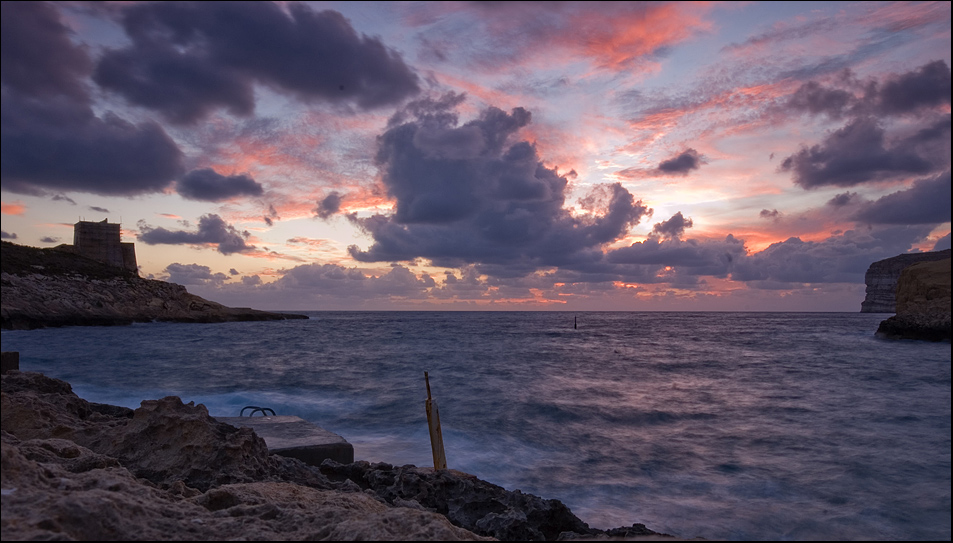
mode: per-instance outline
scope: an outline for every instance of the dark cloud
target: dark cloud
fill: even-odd
[[[383,297],[392,297],[406,299],[425,299],[429,288],[435,287],[435,281],[427,275],[417,278],[408,268],[401,266],[394,266],[386,274],[379,276],[368,275],[355,268],[346,268],[332,264],[305,264],[285,271],[281,277],[270,286],[274,289],[302,293],[298,295],[321,297],[341,297],[356,300],[365,300]]]
[[[942,237],[937,241],[932,249],[934,251],[939,251],[946,250],[951,248],[951,233],[947,233],[946,235]]]
[[[658,166],[658,171],[664,174],[679,175],[686,175],[691,171],[699,168],[703,160],[696,150],[689,148],[678,155],[669,159],[662,161]]]
[[[886,114],[903,114],[922,108],[928,108],[951,104],[951,69],[941,60],[936,60],[917,69],[889,79],[882,85],[877,93],[877,105],[879,110]]]
[[[45,236],[40,238],[40,241],[44,243],[58,243],[61,239],[57,237]]]
[[[140,220],[138,240],[151,245],[160,244],[185,244],[202,245],[213,244],[217,246],[217,250],[223,254],[230,254],[250,251],[255,247],[247,245],[245,241],[250,235],[247,231],[239,231],[233,226],[228,224],[216,214],[203,215],[199,220],[198,230],[194,232],[182,231],[171,231],[161,227],[151,227]]]
[[[685,219],[680,211],[666,221],[659,222],[654,225],[651,234],[665,238],[678,238],[683,234],[685,229],[693,227],[693,223],[692,219]]]
[[[951,100],[951,69],[941,60],[937,60],[910,71],[889,77],[883,81],[871,80],[864,82],[857,81],[847,69],[835,84],[848,88],[827,87],[816,81],[809,81],[801,85],[788,101],[788,107],[813,114],[826,114],[835,119],[844,115],[885,117],[923,111],[949,105]]]
[[[809,283],[863,283],[866,271],[872,262],[910,251],[915,244],[925,239],[933,226],[912,225],[868,228],[848,231],[817,242],[810,241],[806,242],[796,237],[772,244],[764,250],[735,261],[731,269],[731,279],[738,281],[744,281],[754,288],[789,288],[793,285]]]
[[[663,282],[656,276],[662,268],[669,267],[680,268],[679,276],[694,276],[705,275],[724,277],[730,272],[735,262],[745,258],[746,252],[743,241],[729,235],[724,240],[699,240],[661,239],[657,237],[650,237],[645,241],[611,251],[607,255],[608,262],[615,265],[614,273],[619,274],[620,278],[631,278],[646,282]],[[633,270],[632,265],[648,267],[642,270]]]
[[[617,240],[650,212],[619,184],[604,186],[588,202],[595,212],[574,217],[564,206],[568,182],[566,176],[543,165],[533,144],[515,139],[516,132],[531,121],[529,112],[517,107],[509,114],[491,106],[476,119],[459,126],[447,102],[416,103],[415,120],[392,125],[378,140],[377,162],[385,188],[396,201],[394,215],[351,219],[374,238],[374,244],[364,252],[353,246],[348,250],[358,261],[404,261],[426,257],[439,266],[455,267],[475,262],[485,274],[520,276],[544,266],[586,266],[602,257],[601,245]]]
[[[315,215],[323,219],[327,219],[339,211],[342,199],[341,195],[337,192],[333,191],[320,201],[317,206],[313,211]]]
[[[359,35],[340,13],[333,11],[316,12],[305,4],[291,3],[284,8],[271,2],[164,2],[132,5],[123,12],[122,24],[132,43],[130,47],[106,51],[95,70],[94,79],[101,86],[119,93],[132,103],[158,111],[174,123],[192,123],[220,107],[236,115],[249,115],[254,109],[254,84],[258,83],[307,101],[354,104],[363,109],[395,104],[419,92],[418,78],[395,51],[386,48],[379,39]]]
[[[259,275],[252,275],[250,276],[243,276],[241,279],[243,285],[248,286],[254,286],[261,285],[262,281]]]
[[[899,191],[882,197],[865,205],[854,215],[853,219],[870,224],[938,224],[951,221],[951,173],[948,171],[932,179],[922,179],[914,183],[910,189]]]
[[[695,149],[689,148],[684,151],[668,159],[661,161],[656,168],[628,168],[618,171],[617,175],[627,178],[670,177],[686,176],[693,170],[699,169],[701,165],[706,163],[704,156],[700,155]]]
[[[16,233],[9,233],[5,231],[0,231],[0,239],[17,239],[17,236],[18,237]]]
[[[69,203],[72,205],[77,205],[75,201],[68,197],[64,195],[60,194],[55,194],[51,199],[54,201],[64,201]]]
[[[807,189],[823,186],[852,186],[871,181],[879,181],[903,176],[928,174],[936,170],[944,160],[949,164],[949,116],[947,116],[945,135],[935,127],[908,138],[889,143],[885,141],[884,131],[875,119],[868,117],[854,119],[842,128],[832,133],[821,143],[801,150],[783,161],[780,170],[793,172],[795,183]],[[945,159],[926,147],[942,138],[947,142]]]
[[[90,73],[92,64],[85,50],[73,44],[69,37],[71,30],[63,24],[57,11],[53,4],[44,2],[1,2],[0,7],[0,72],[0,79],[6,87],[24,96],[47,97],[65,96],[81,102],[88,101],[87,91],[81,80]]]
[[[87,192],[108,195],[132,195],[161,191],[182,172],[182,153],[160,126],[150,121],[135,125],[108,112],[98,117],[91,108],[83,77],[88,69],[89,60],[84,50],[71,44],[69,30],[60,20],[52,4],[29,2],[25,3],[3,3],[3,89],[0,124],[0,151],[3,157],[0,167],[4,188],[13,192],[38,195],[46,189]]]
[[[270,227],[274,225],[274,220],[279,219],[280,221],[280,217],[278,213],[273,204],[269,204],[267,212],[263,217],[266,224]]]
[[[189,264],[173,263],[166,267],[164,271],[168,276],[167,281],[174,283],[185,285],[212,285],[219,286],[229,279],[224,273],[212,273],[210,267],[197,264]]]
[[[260,196],[263,192],[262,186],[247,175],[233,175],[227,176],[221,175],[209,168],[193,170],[184,175],[176,184],[176,191],[185,198],[192,200],[214,202],[219,202],[241,196]]]
[[[230,268],[229,273],[231,276],[240,275],[240,271],[239,273],[235,268]]]
[[[108,214],[109,210],[108,209],[96,206],[88,206],[89,209],[100,213]]]
[[[832,199],[827,202],[827,206],[838,207],[842,207],[849,204],[857,199],[857,193],[847,192],[835,195]]]
[[[150,122],[134,125],[112,114],[96,117],[88,106],[62,100],[42,103],[4,93],[2,100],[2,139],[0,143],[3,159],[1,167],[4,188],[14,192],[34,194],[44,189],[86,192],[105,195],[133,195],[163,191],[182,171],[182,153],[160,126]]]
[[[810,81],[801,85],[791,97],[788,104],[792,109],[807,111],[812,114],[819,114],[824,113],[835,118],[840,117],[854,100],[854,95],[846,90],[824,88],[816,81]]]
[[[762,209],[759,214],[760,217],[764,219],[771,219],[775,220],[779,219],[782,214],[776,209],[770,210],[766,209]]]

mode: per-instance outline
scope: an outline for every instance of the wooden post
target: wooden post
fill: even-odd
[[[447,463],[444,448],[438,410],[436,400],[432,399],[428,372],[425,372],[425,379],[428,397],[426,401],[426,410],[434,464],[434,469],[438,470],[447,469]]]

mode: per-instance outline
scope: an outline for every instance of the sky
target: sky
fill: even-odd
[[[869,264],[898,254],[951,248],[951,4],[947,2],[504,2],[115,2],[2,2],[2,85],[2,239],[40,248],[69,243],[78,220],[120,222],[124,241],[135,242],[141,276],[179,283],[195,294],[231,306],[278,310],[860,311]]]

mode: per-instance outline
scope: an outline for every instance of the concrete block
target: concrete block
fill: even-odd
[[[329,458],[340,463],[352,463],[354,459],[353,446],[339,435],[321,428],[297,416],[246,416],[244,417],[215,417],[216,420],[238,427],[248,427],[253,429],[259,437],[263,438],[271,453],[299,459],[310,465],[319,466],[323,460]]]

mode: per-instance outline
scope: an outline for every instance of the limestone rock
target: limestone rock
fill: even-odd
[[[500,539],[519,540],[666,537],[639,525],[606,531],[590,529],[561,502],[508,490],[458,471],[367,463],[337,464],[327,460],[319,469],[296,459],[269,454],[264,441],[249,428],[236,428],[209,417],[204,405],[183,404],[176,396],[146,401],[136,410],[88,402],[76,396],[68,383],[36,373],[9,370],[0,381],[0,481],[3,495],[0,534],[3,540],[489,540]]]
[[[901,272],[906,268],[919,262],[943,260],[951,257],[951,251],[948,249],[944,251],[904,254],[875,262],[869,267],[865,275],[866,295],[861,307],[861,312],[868,313],[897,313],[896,302],[896,293],[897,285]]]
[[[947,258],[939,261],[923,262],[912,265],[902,271],[897,286],[897,314],[881,323],[877,332],[878,336],[890,339],[914,339],[934,341],[951,341],[951,259]]]
[[[182,322],[214,322],[303,319],[308,316],[255,310],[248,308],[231,308],[188,293],[184,286],[166,282],[139,278],[135,273],[85,258],[69,252],[21,246],[3,241],[2,246],[2,272],[0,278],[2,301],[0,308],[0,329],[28,329],[51,326],[86,325],[122,325],[137,322],[163,321]]]

